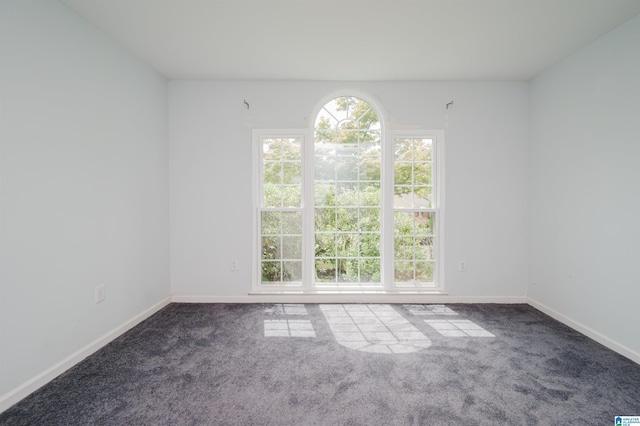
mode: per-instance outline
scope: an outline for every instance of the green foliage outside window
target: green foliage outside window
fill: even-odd
[[[316,120],[314,147],[314,270],[316,283],[381,283],[380,245],[381,241],[381,136],[379,119],[371,106],[363,100],[352,97],[341,97],[327,104]],[[394,212],[394,277],[397,282],[432,281],[434,262],[434,226],[435,214],[410,210],[433,207],[432,192],[433,154],[431,140],[406,138],[394,140],[394,159],[393,178],[394,206],[408,210]],[[274,283],[302,280],[302,212],[262,211],[261,216],[261,259],[262,281]],[[275,138],[263,141],[262,190],[264,208],[302,208],[302,144],[299,138]]]
[[[345,283],[380,283],[380,210],[381,200],[380,193],[381,157],[380,124],[374,109],[366,101],[353,97],[342,97],[333,100],[324,107],[316,121],[314,150],[315,212],[315,271],[317,282]]]

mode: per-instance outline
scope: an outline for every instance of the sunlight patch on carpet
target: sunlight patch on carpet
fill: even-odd
[[[437,315],[454,316],[459,314],[444,305],[403,305],[411,314],[416,315],[428,315],[432,316]]]
[[[304,304],[274,304],[265,308],[265,313],[275,315],[307,315],[308,313],[306,308]]]
[[[264,337],[317,337],[310,320],[300,320],[284,319],[282,320],[264,320]]]
[[[437,332],[446,337],[495,337],[495,335],[485,330],[471,321],[467,320],[457,320],[436,319],[432,320],[423,320],[429,325],[434,328]]]
[[[319,305],[322,312],[325,317],[334,336],[339,344],[348,348],[366,352],[394,354],[395,353],[412,353],[431,346],[431,340],[407,320],[390,305]]]

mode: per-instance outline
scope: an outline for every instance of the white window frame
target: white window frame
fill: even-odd
[[[445,163],[444,130],[388,130],[377,102],[371,100],[370,96],[357,93],[341,91],[325,97],[314,110],[309,128],[305,129],[253,129],[252,134],[253,174],[252,196],[254,205],[253,209],[252,256],[252,293],[292,293],[297,294],[358,292],[359,293],[426,293],[437,294],[444,293],[444,249]],[[324,105],[333,99],[342,96],[355,96],[371,104],[378,114],[382,129],[381,202],[381,274],[382,286],[374,288],[357,286],[349,287],[334,287],[323,284],[320,292],[313,281],[315,231],[314,226],[314,175],[308,170],[313,170],[314,153],[313,149],[315,117]],[[270,137],[275,138],[299,137],[302,141],[302,180],[301,184],[302,196],[303,227],[302,284],[262,284],[261,266],[260,215],[261,208],[262,166],[261,139]],[[397,286],[394,281],[394,229],[393,218],[395,209],[393,205],[394,155],[393,151],[395,140],[400,138],[433,139],[433,208],[421,210],[435,212],[436,216],[434,227],[434,258],[433,285]]]
[[[384,149],[387,144],[385,139],[386,129],[386,122],[378,101],[366,93],[350,90],[352,91],[340,91],[332,93],[322,98],[313,111],[312,117],[313,119],[309,124],[309,140],[308,145],[310,171],[315,166],[314,162],[315,142],[315,122],[318,115],[327,104],[337,98],[344,97],[352,97],[360,99],[366,102],[375,112],[378,118],[380,126],[381,142],[381,162],[380,167],[381,177],[380,182],[382,194],[380,207],[381,217],[380,227],[381,225],[380,236],[381,241],[380,250],[381,272],[381,281],[379,285],[341,284],[333,284],[324,282],[318,285],[314,283],[310,284],[313,289],[324,292],[335,292],[335,293],[352,291],[363,292],[375,292],[386,291],[384,280],[384,264],[385,248],[383,243],[384,227],[384,218],[383,197],[384,192],[383,187],[386,173],[383,161],[385,157]],[[312,209],[315,207],[314,198],[315,183],[313,173],[309,173],[310,175],[309,188],[311,188],[309,202]],[[313,226],[315,223],[315,218],[311,211],[310,221],[312,219],[310,232],[313,236],[310,250],[314,250],[315,236],[315,230]],[[311,264],[312,272],[315,276],[315,265]],[[312,260],[316,257],[313,251],[311,255]]]
[[[382,260],[390,267],[390,272],[385,278],[385,282],[390,283],[392,288],[388,289],[389,292],[405,292],[409,291],[424,292],[444,292],[444,181],[445,175],[444,168],[445,164],[444,157],[444,130],[394,130],[389,133],[387,140],[389,147],[389,155],[383,160],[392,177],[384,182],[386,191],[384,195],[386,204],[383,210],[390,212],[385,228],[388,232],[383,238],[387,251],[391,253],[388,259]],[[393,214],[396,210],[393,205],[393,185],[394,161],[393,150],[396,139],[432,139],[432,156],[433,160],[432,167],[432,193],[433,199],[431,208],[418,210],[422,212],[435,212],[434,236],[435,240],[434,249],[434,259],[433,284],[400,285],[395,283],[393,273],[394,233]]]
[[[309,239],[307,228],[306,208],[308,188],[308,180],[305,172],[308,162],[306,158],[307,154],[307,140],[309,136],[307,129],[252,129],[252,138],[253,175],[252,194],[253,201],[252,232],[252,292],[274,292],[299,291],[310,283],[307,267],[307,257],[308,253],[306,240]],[[300,208],[295,210],[301,210],[303,223],[302,238],[303,253],[302,266],[302,286],[296,283],[286,284],[279,283],[271,285],[262,283],[261,256],[262,244],[260,238],[260,214],[262,210],[261,201],[263,197],[261,180],[263,175],[262,142],[266,138],[300,138],[302,142],[301,151],[301,171],[302,175],[301,190],[302,196]],[[275,210],[293,210],[290,208],[272,209]]]

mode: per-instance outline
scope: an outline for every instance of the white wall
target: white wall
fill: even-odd
[[[599,335],[614,343],[635,352],[635,360],[640,359],[640,334],[638,330],[638,302],[640,298],[640,264],[638,260],[640,236],[639,214],[640,210],[640,124],[640,17],[637,17],[532,80],[530,94],[531,130],[530,165],[531,180],[530,193],[531,218],[529,295],[534,301],[551,309],[583,329],[590,329],[592,337]]]
[[[527,271],[527,145],[528,95],[526,83],[396,82],[374,83],[300,82],[208,82],[172,81],[169,85],[169,113],[171,220],[171,274],[173,295],[182,296],[244,296],[251,290],[251,172],[251,128],[305,128],[313,118],[309,116],[322,97],[340,89],[356,89],[374,96],[385,110],[388,120],[397,128],[445,129],[445,104],[454,99],[454,105],[449,111],[449,125],[445,130],[446,158],[446,246],[445,289],[450,295],[490,297],[525,296]],[[457,272],[457,262],[462,259],[468,262],[468,273]],[[232,258],[238,259],[239,270],[231,273],[228,261]],[[251,105],[246,109],[243,99]]]
[[[169,296],[167,95],[166,81],[56,1],[4,0],[0,2],[0,242],[1,246],[0,303],[0,398],[107,333]],[[106,284],[106,301],[94,304],[94,285]]]

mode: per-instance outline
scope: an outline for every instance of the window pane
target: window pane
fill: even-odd
[[[320,282],[336,282],[336,258],[331,258],[329,259],[316,259],[315,264],[316,280]]]
[[[394,261],[394,275],[395,281],[400,282],[412,282],[414,279],[414,263],[411,261]]]
[[[414,163],[414,185],[430,185],[432,176],[431,177],[432,168],[431,163]]]
[[[414,188],[414,192],[413,207],[418,208],[432,208],[432,186],[418,186]]]
[[[394,230],[396,235],[413,235],[414,231],[414,225],[413,212],[394,212]]]
[[[357,206],[359,202],[358,192],[359,184],[351,183],[337,183],[337,206]]]
[[[361,141],[360,148],[360,155],[367,156],[381,156],[381,147],[380,138],[381,136],[379,131],[374,131],[372,132],[367,132],[365,137],[363,141]]]
[[[414,253],[415,245],[413,236],[403,236],[401,237],[395,237],[394,242],[394,256],[396,260],[414,260]]]
[[[302,262],[296,261],[297,262],[285,261],[283,264],[283,281],[287,282],[294,281],[302,281]]]
[[[315,257],[335,257],[337,253],[336,248],[336,235],[332,233],[330,234],[315,234]]]
[[[263,147],[263,158],[266,160],[281,160],[281,145],[280,140],[276,139],[262,139]]]
[[[261,214],[261,234],[279,234],[281,231],[281,212],[264,212],[264,210]]]
[[[366,232],[371,231],[380,231],[380,209],[376,208],[364,208],[360,210],[360,231]]]
[[[346,234],[342,233],[338,233],[336,237],[337,253],[338,257],[351,257],[358,256],[358,234],[352,233]]]
[[[412,188],[409,186],[394,186],[394,208],[413,208],[412,192]]]
[[[301,165],[302,153],[302,138],[263,138],[262,143],[262,191],[263,195],[262,206],[268,208],[301,207],[301,193],[302,171]]]
[[[358,179],[358,161],[356,157],[338,157],[336,160],[336,172],[338,181],[354,181]]]
[[[433,235],[433,224],[435,217],[435,213],[431,212],[415,212],[415,230],[416,234],[423,235]]]
[[[294,236],[283,236],[282,239],[282,258],[291,260],[298,259],[302,259],[302,237]]]
[[[316,232],[335,231],[336,229],[336,209],[332,208],[315,208],[315,226]]]
[[[301,184],[301,163],[297,162],[287,162],[282,164],[282,180],[284,184]]]
[[[335,158],[332,156],[316,156],[314,164],[314,177],[316,181],[335,181]]]
[[[341,156],[350,156],[358,154],[357,136],[358,135],[354,132],[343,131],[337,134],[337,142],[334,146],[336,155]]]
[[[282,212],[282,222],[283,220],[282,233],[285,234],[302,234],[302,213],[298,211],[294,212]]]
[[[281,282],[281,262],[264,261],[261,263],[262,281],[267,283],[272,282]]]
[[[264,185],[263,190],[263,206],[267,208],[278,208],[282,207],[282,188],[284,188],[280,186],[268,185]]]
[[[423,282],[433,282],[433,262],[416,262],[416,281]]]
[[[432,162],[432,143],[433,143],[432,139],[416,139],[414,146],[414,161],[423,161]]]
[[[360,278],[362,282],[367,282],[378,283],[381,281],[381,277],[380,273],[381,269],[380,264],[381,264],[380,259],[361,259],[360,264]]]
[[[362,181],[380,181],[381,173],[380,166],[380,157],[365,157],[360,161],[359,178]]]
[[[282,202],[284,207],[301,207],[301,186],[288,186],[283,188],[283,200]]]
[[[302,157],[302,142],[301,138],[291,138],[287,139],[282,139],[282,156],[283,160],[295,160],[300,161]]]
[[[396,162],[394,165],[394,185],[412,185],[413,181],[413,176],[412,163],[408,162]]]
[[[316,206],[335,206],[336,202],[335,197],[335,185],[327,183],[316,183],[314,196],[316,201],[314,201]]]
[[[381,202],[380,184],[378,183],[369,182],[365,183],[360,183],[360,206],[380,206]]]
[[[282,183],[281,162],[276,162],[270,161],[264,163],[263,174],[263,182],[266,184],[274,184],[278,185]]]
[[[262,259],[270,260],[274,260],[281,259],[281,236],[269,236],[267,237],[262,237]]]
[[[380,233],[368,233],[366,234],[360,234],[360,256],[365,257],[380,257]]]
[[[394,274],[396,282],[417,283],[433,282],[434,254],[434,246],[433,225],[435,218],[435,212],[412,211],[408,212],[394,212],[394,230],[395,234],[394,243]]]
[[[434,260],[434,256],[433,237],[418,237],[416,239],[415,254],[416,260]]]
[[[409,139],[395,139],[394,149],[395,159],[397,161],[411,161],[413,157],[413,141]]]
[[[326,159],[333,158],[336,154],[337,148],[337,144],[331,142],[331,140],[323,140],[321,141],[316,139],[314,146],[314,154],[316,157],[316,163],[320,159]],[[331,136],[333,133],[328,133],[327,135]]]
[[[358,209],[354,208],[341,208],[336,210],[337,214],[337,219],[336,230],[341,231],[358,231]]]
[[[337,278],[338,282],[345,282],[350,283],[355,282],[359,282],[359,270],[358,265],[359,263],[357,259],[338,259],[338,265]]]
[[[396,139],[394,146],[395,151],[394,174],[394,208],[433,208],[432,185],[432,174],[433,170],[432,155],[432,139]]]

